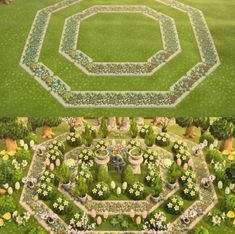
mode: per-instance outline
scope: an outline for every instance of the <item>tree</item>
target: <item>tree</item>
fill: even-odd
[[[129,132],[132,138],[136,138],[138,135],[138,129],[136,121],[133,119],[132,119],[130,124],[130,128]]]
[[[186,128],[184,136],[187,138],[194,138],[195,136],[194,129],[195,125],[194,118],[192,117],[178,117],[180,118],[176,118],[176,123],[181,127]]]
[[[85,197],[88,191],[88,187],[85,181],[82,176],[79,176],[79,177],[76,184],[76,193],[77,193],[79,197]]]
[[[17,118],[0,118],[0,139],[3,139],[5,142],[6,150],[7,152],[12,151],[16,152],[19,148],[18,148],[16,140],[25,138],[28,134],[28,129],[26,124],[22,121]]]
[[[37,128],[41,127],[43,128],[42,133],[43,138],[51,138],[55,135],[52,130],[51,128],[53,127],[57,127],[60,123],[61,125],[61,119],[59,118],[34,118],[32,117],[28,119],[30,126],[31,124],[32,131],[36,131]]]
[[[108,135],[108,133],[107,122],[105,118],[102,118],[100,127],[99,132],[99,133],[102,138],[106,138]]]
[[[148,146],[152,146],[155,142],[155,136],[154,131],[152,127],[153,126],[149,126],[148,130],[145,136],[145,140],[144,140],[146,145]]]
[[[213,136],[219,140],[223,141],[222,142],[220,148],[221,151],[226,150],[230,153],[233,149],[233,138],[235,135],[235,118],[220,118],[213,122],[213,123],[210,127],[210,131]]]
[[[201,135],[202,135],[209,129],[210,125],[210,118],[208,117],[200,117],[198,118],[194,118],[194,120],[195,126],[201,129]]]

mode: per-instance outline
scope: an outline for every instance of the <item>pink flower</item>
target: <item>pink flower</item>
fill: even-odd
[[[60,166],[60,159],[56,159],[56,163],[55,161],[56,166]]]
[[[135,217],[135,212],[132,208],[130,211],[130,217],[133,218]]]
[[[142,218],[145,219],[147,218],[147,213],[148,215],[147,211],[143,211],[142,214]]]
[[[186,170],[188,169],[188,164],[186,162],[183,166],[183,169]]]
[[[193,161],[194,160],[190,159],[188,161],[188,166],[191,167],[193,166]]]
[[[54,164],[52,162],[50,165],[50,169],[52,172],[55,168]]]
[[[182,162],[182,161],[179,157],[177,160],[177,165],[180,166],[181,166]]]
[[[137,225],[141,224],[141,217],[139,215],[136,219],[136,223]]]
[[[96,211],[93,209],[92,209],[90,214],[92,218],[95,218],[96,216]]]
[[[48,158],[46,158],[45,163],[45,165],[49,166],[50,164],[50,159]]]

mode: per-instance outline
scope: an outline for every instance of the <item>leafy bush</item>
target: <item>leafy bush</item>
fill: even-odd
[[[43,200],[51,200],[55,195],[55,191],[52,184],[46,183],[41,183],[39,189],[37,191],[39,198]]]
[[[226,174],[229,179],[232,183],[235,183],[235,162],[234,162],[230,165],[231,166],[226,169]]]
[[[104,182],[108,184],[112,181],[111,180],[110,176],[108,172],[108,167],[103,165],[99,165],[101,166],[98,166],[97,175],[97,181],[100,182]]]
[[[183,188],[182,193],[185,198],[185,199],[190,200],[196,200],[194,199],[198,198],[199,194],[199,186],[197,184],[193,183],[186,183]]]
[[[31,133],[28,134],[28,135],[24,140],[25,143],[29,145],[31,141],[34,141],[35,144],[38,143],[38,136],[35,134],[31,132]]]
[[[145,181],[148,186],[151,186],[155,181],[158,176],[159,178],[160,173],[157,167],[156,166],[154,167],[149,168],[149,169],[146,176],[145,177]]]
[[[215,139],[210,133],[204,133],[204,134],[200,136],[199,141],[201,143],[202,143],[206,140],[208,144],[208,146],[214,143]]]
[[[165,206],[166,211],[171,214],[177,215],[182,213],[184,209],[183,207],[184,203],[182,198],[177,195],[175,195],[171,197],[166,201]]]
[[[144,139],[148,131],[149,127],[150,126],[146,125],[141,128],[139,133],[142,138]]]
[[[0,214],[3,214],[9,212],[11,213],[15,211],[16,209],[16,201],[14,200],[12,196],[8,195],[3,195],[5,196],[0,196]]]
[[[214,172],[216,179],[217,183],[219,181],[222,181],[224,185],[228,185],[229,181],[229,179],[224,169],[217,169],[219,170],[215,170]]]
[[[185,171],[183,171],[182,175],[180,177],[180,182],[184,185],[188,183],[195,183],[196,181],[196,176],[194,172],[195,171],[190,170],[192,169],[188,169]]]
[[[166,133],[162,133],[164,132],[157,134],[156,139],[156,145],[164,147],[168,146],[170,143],[170,138],[168,134]]]
[[[175,184],[181,175],[181,171],[179,167],[174,161],[169,169],[168,168],[167,175],[167,181],[171,184]]]
[[[150,147],[154,145],[155,141],[155,136],[152,126],[149,126],[149,127],[145,135],[144,141],[146,145]]]
[[[55,174],[56,172],[56,175],[60,182],[64,184],[68,184],[71,181],[72,177],[72,173],[69,167],[63,163],[60,167],[57,168]]]
[[[31,159],[31,153],[28,151],[24,150],[20,150],[15,154],[15,158],[16,157],[18,162],[23,162],[21,161],[26,160],[28,163]]]
[[[55,185],[58,185],[59,183],[59,182],[55,175],[52,171],[48,170],[46,170],[40,178],[41,183],[51,183]]]
[[[79,159],[82,163],[83,164],[86,166],[93,166],[94,163],[94,159],[95,155],[94,155],[93,151],[92,151],[88,149],[83,149],[78,156]]]
[[[132,119],[130,124],[130,128],[129,132],[132,138],[136,138],[138,135],[138,129],[136,121],[133,119]]]
[[[73,132],[72,132],[67,136],[66,140],[67,144],[73,147],[76,147],[81,145],[81,139],[80,135]]]
[[[57,149],[58,150],[52,149],[51,149],[46,156],[49,160],[50,162],[51,163],[56,164],[57,161],[60,161],[61,164],[63,161],[63,154]]]
[[[174,158],[175,160],[180,159],[183,164],[185,163],[189,163],[188,162],[190,158],[190,154],[189,151],[185,150],[186,149],[182,149],[180,150],[175,154]]]
[[[93,198],[97,199],[98,200],[104,200],[108,198],[110,194],[110,190],[109,185],[104,182],[100,182],[96,184],[95,184],[93,188],[92,189],[92,194]]]
[[[156,160],[157,160],[158,156],[157,152],[152,150],[153,149],[149,149],[145,151],[143,151],[143,155],[144,163],[147,164],[155,164]]]
[[[93,181],[93,176],[90,170],[87,168],[82,169],[78,168],[79,174],[76,178],[77,181],[81,175],[81,177],[83,177],[86,183],[89,184]]]
[[[28,234],[46,234],[47,233],[43,228],[39,226],[40,227],[34,227],[27,231]]]
[[[133,170],[131,166],[132,165],[127,165],[124,170],[122,176],[122,182],[126,182],[130,185],[134,183],[135,181],[135,176],[133,172]]]
[[[222,162],[223,160],[223,156],[221,152],[216,149],[212,149],[214,150],[209,150],[206,154],[206,161],[207,163],[211,163],[212,159],[214,163],[218,162]]]
[[[187,143],[182,141],[178,141],[180,140],[176,141],[173,143],[172,150],[173,153],[176,154],[181,150],[186,150],[187,152],[188,148]]]
[[[144,186],[143,184],[139,182],[135,182],[128,190],[128,193],[130,197],[134,200],[140,200],[144,198],[145,194]]]
[[[85,181],[82,176],[79,176],[78,180],[77,178],[76,187],[76,192],[79,197],[85,197],[88,191],[88,187]]]
[[[166,215],[162,212],[158,212],[154,211],[156,212],[151,213],[148,217],[144,225],[145,225],[148,230],[153,231],[153,233],[155,233],[154,231],[162,231],[167,230],[169,225],[166,221],[167,220]]]
[[[65,199],[62,197],[57,198],[53,203],[52,201],[52,208],[55,213],[60,214],[64,214],[68,215],[67,214],[71,209],[72,208],[70,203]]]
[[[160,175],[158,175],[154,181],[152,185],[153,189],[152,196],[155,197],[159,197],[159,196],[163,189],[162,182]]]
[[[221,202],[221,208],[222,210],[227,212],[227,211],[231,210],[234,211],[235,209],[235,196],[230,194],[231,195],[225,195],[222,201]]]
[[[54,149],[55,150],[59,150],[63,155],[65,152],[65,146],[63,142],[61,141],[54,140],[49,146],[50,151],[51,150]]]

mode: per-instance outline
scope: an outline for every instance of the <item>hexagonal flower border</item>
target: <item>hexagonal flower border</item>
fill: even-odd
[[[97,6],[94,6],[76,14],[66,19],[62,35],[59,52],[61,54],[72,62],[84,72],[88,75],[115,76],[125,76],[129,75],[136,76],[149,76],[153,74],[181,51],[180,45],[174,19],[164,14],[159,13],[151,8],[144,6],[106,6],[101,5]],[[80,23],[86,19],[97,14],[98,13],[140,13],[156,21],[159,21],[161,31],[164,50],[161,50],[153,55],[145,62],[93,62],[92,58],[91,58],[83,52],[77,49],[77,44],[79,33]]]
[[[171,86],[169,91],[72,91],[70,87],[62,80],[53,73],[49,68],[39,61],[40,52],[50,19],[52,13],[82,1],[83,0],[64,0],[60,2],[38,11],[35,18],[26,43],[20,62],[20,65],[60,102],[65,107],[85,107],[108,108],[127,107],[140,108],[163,107],[174,107],[183,99],[200,83],[220,65],[220,60],[206,22],[202,12],[199,10],[173,0],[154,0],[156,1],[188,14],[195,36],[199,49],[202,61],[189,70],[186,75],[182,76],[175,84]]]

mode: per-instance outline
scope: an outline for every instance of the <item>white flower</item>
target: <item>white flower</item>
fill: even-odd
[[[25,143],[24,144],[24,140],[21,139],[19,142],[20,146],[23,147],[24,147]]]
[[[27,144],[24,144],[24,150],[28,151],[29,148]]]
[[[115,181],[111,181],[111,189],[115,189],[116,188],[116,184]]]
[[[119,186],[117,189],[117,195],[120,195],[121,193],[121,188]]]

